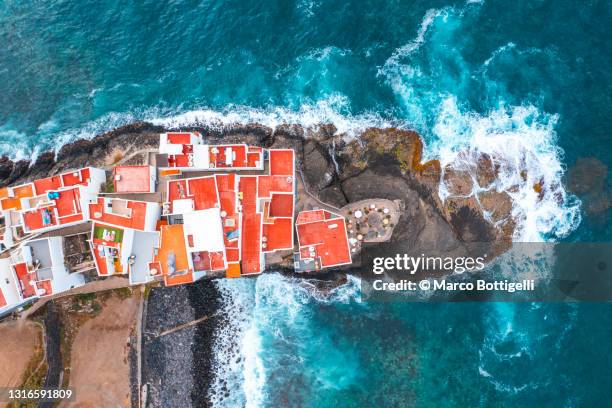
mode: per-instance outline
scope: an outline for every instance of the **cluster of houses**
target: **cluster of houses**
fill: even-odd
[[[0,316],[38,298],[55,295],[83,285],[93,278],[126,275],[133,286],[159,280],[167,286],[190,283],[207,276],[234,278],[262,273],[274,255],[292,254],[296,271],[313,271],[352,263],[344,217],[323,209],[304,211],[296,215],[296,186],[295,152],[290,149],[269,149],[241,144],[209,145],[198,132],[161,133],[159,150],[154,159],[154,165],[116,166],[110,170],[88,167],[51,176],[24,184],[0,188]]]

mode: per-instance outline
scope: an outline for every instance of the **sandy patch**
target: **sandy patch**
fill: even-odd
[[[128,342],[130,334],[136,323],[139,301],[139,293],[135,292],[132,296],[124,300],[115,295],[107,299],[100,314],[84,323],[77,333],[72,347],[70,385],[75,390],[76,400],[62,405],[64,407],[130,407],[130,371],[128,355],[129,351]]]
[[[34,354],[37,348],[41,346],[41,330],[39,326],[29,321],[22,320],[6,322],[0,324],[0,386],[7,387],[12,387],[21,385],[23,373]]]

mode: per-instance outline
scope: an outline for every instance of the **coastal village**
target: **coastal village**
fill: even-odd
[[[57,295],[110,276],[127,276],[130,286],[159,282],[167,286],[187,284],[206,277],[237,278],[261,274],[268,266],[285,262],[297,272],[305,273],[349,265],[363,241],[385,238],[396,215],[391,202],[385,209],[373,202],[365,207],[342,214],[322,205],[296,212],[297,185],[295,152],[291,149],[270,149],[242,144],[209,145],[199,132],[172,132],[161,134],[153,165],[118,165],[108,169],[87,167],[0,189],[0,250],[0,317],[38,299]],[[380,232],[358,223],[370,209]]]

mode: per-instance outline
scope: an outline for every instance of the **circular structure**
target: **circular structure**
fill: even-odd
[[[357,237],[357,238],[359,241],[363,240],[363,236],[362,234],[358,234]]]
[[[354,214],[355,218],[359,219],[363,216],[363,212],[359,210],[356,210]]]
[[[376,228],[380,227],[381,224],[383,220],[382,221],[381,215],[377,212],[373,212],[368,215],[367,219],[367,223],[370,228]]]

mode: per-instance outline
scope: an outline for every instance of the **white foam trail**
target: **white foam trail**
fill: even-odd
[[[244,391],[255,392],[257,387],[250,387],[253,382],[250,366],[256,365],[259,344],[255,335],[252,331],[253,311],[255,304],[255,281],[248,279],[230,280],[224,279],[215,282],[220,292],[223,304],[220,311],[225,320],[223,324],[216,330],[213,342],[213,365],[214,377],[209,392],[209,397],[213,407],[219,408],[224,407],[231,408],[237,406],[244,406],[246,402],[246,395]]]
[[[263,406],[264,400],[264,389],[266,382],[266,377],[264,365],[260,355],[262,351],[261,342],[261,338],[256,324],[252,323],[251,327],[247,331],[244,336],[242,342],[242,348],[244,360],[244,382],[242,387],[246,398],[245,408],[257,408]]]
[[[423,43],[424,43],[426,34],[429,28],[437,17],[446,15],[448,9],[429,9],[425,14],[415,38],[401,47],[397,48],[391,56],[387,60],[383,67],[400,66],[400,59],[401,59],[410,55],[420,48]]]
[[[354,115],[350,113],[350,103],[346,95],[334,94],[326,98],[310,103],[304,103],[296,110],[278,106],[270,106],[263,108],[257,108],[241,105],[230,104],[219,109],[205,107],[189,110],[179,107],[171,109],[160,107],[138,109],[128,112],[110,112],[77,128],[54,132],[53,128],[58,126],[52,119],[39,127],[36,133],[48,137],[53,134],[53,143],[49,146],[57,153],[65,145],[79,139],[90,139],[101,134],[138,121],[145,121],[153,124],[176,128],[187,126],[205,126],[213,128],[221,128],[233,125],[259,124],[273,128],[280,125],[302,125],[305,129],[318,130],[322,124],[331,124],[335,126],[338,134],[343,134],[348,138],[354,137],[369,127],[407,127],[406,121],[387,117],[375,112],[365,112]],[[46,146],[38,145],[33,148],[24,142],[30,136],[16,131],[8,124],[0,126],[0,138],[7,141],[0,144],[0,154],[5,154],[14,160],[25,159],[35,160]],[[314,49],[307,58],[324,59],[337,52],[343,55],[349,51],[331,47],[327,47],[320,49]],[[92,96],[100,90],[95,89],[90,92]]]
[[[354,137],[369,127],[386,127],[402,125],[401,121],[387,119],[376,113],[365,113],[358,115],[349,115],[350,105],[348,100],[345,96],[336,94],[313,104],[303,104],[297,111],[278,106],[261,109],[238,105],[229,105],[220,110],[206,109],[193,110],[165,118],[152,118],[146,119],[156,125],[161,125],[171,127],[179,127],[193,125],[202,125],[222,128],[231,125],[257,123],[271,128],[286,124],[297,124],[310,129],[317,129],[322,124],[333,124],[337,130],[337,134],[345,134],[350,137]]]

